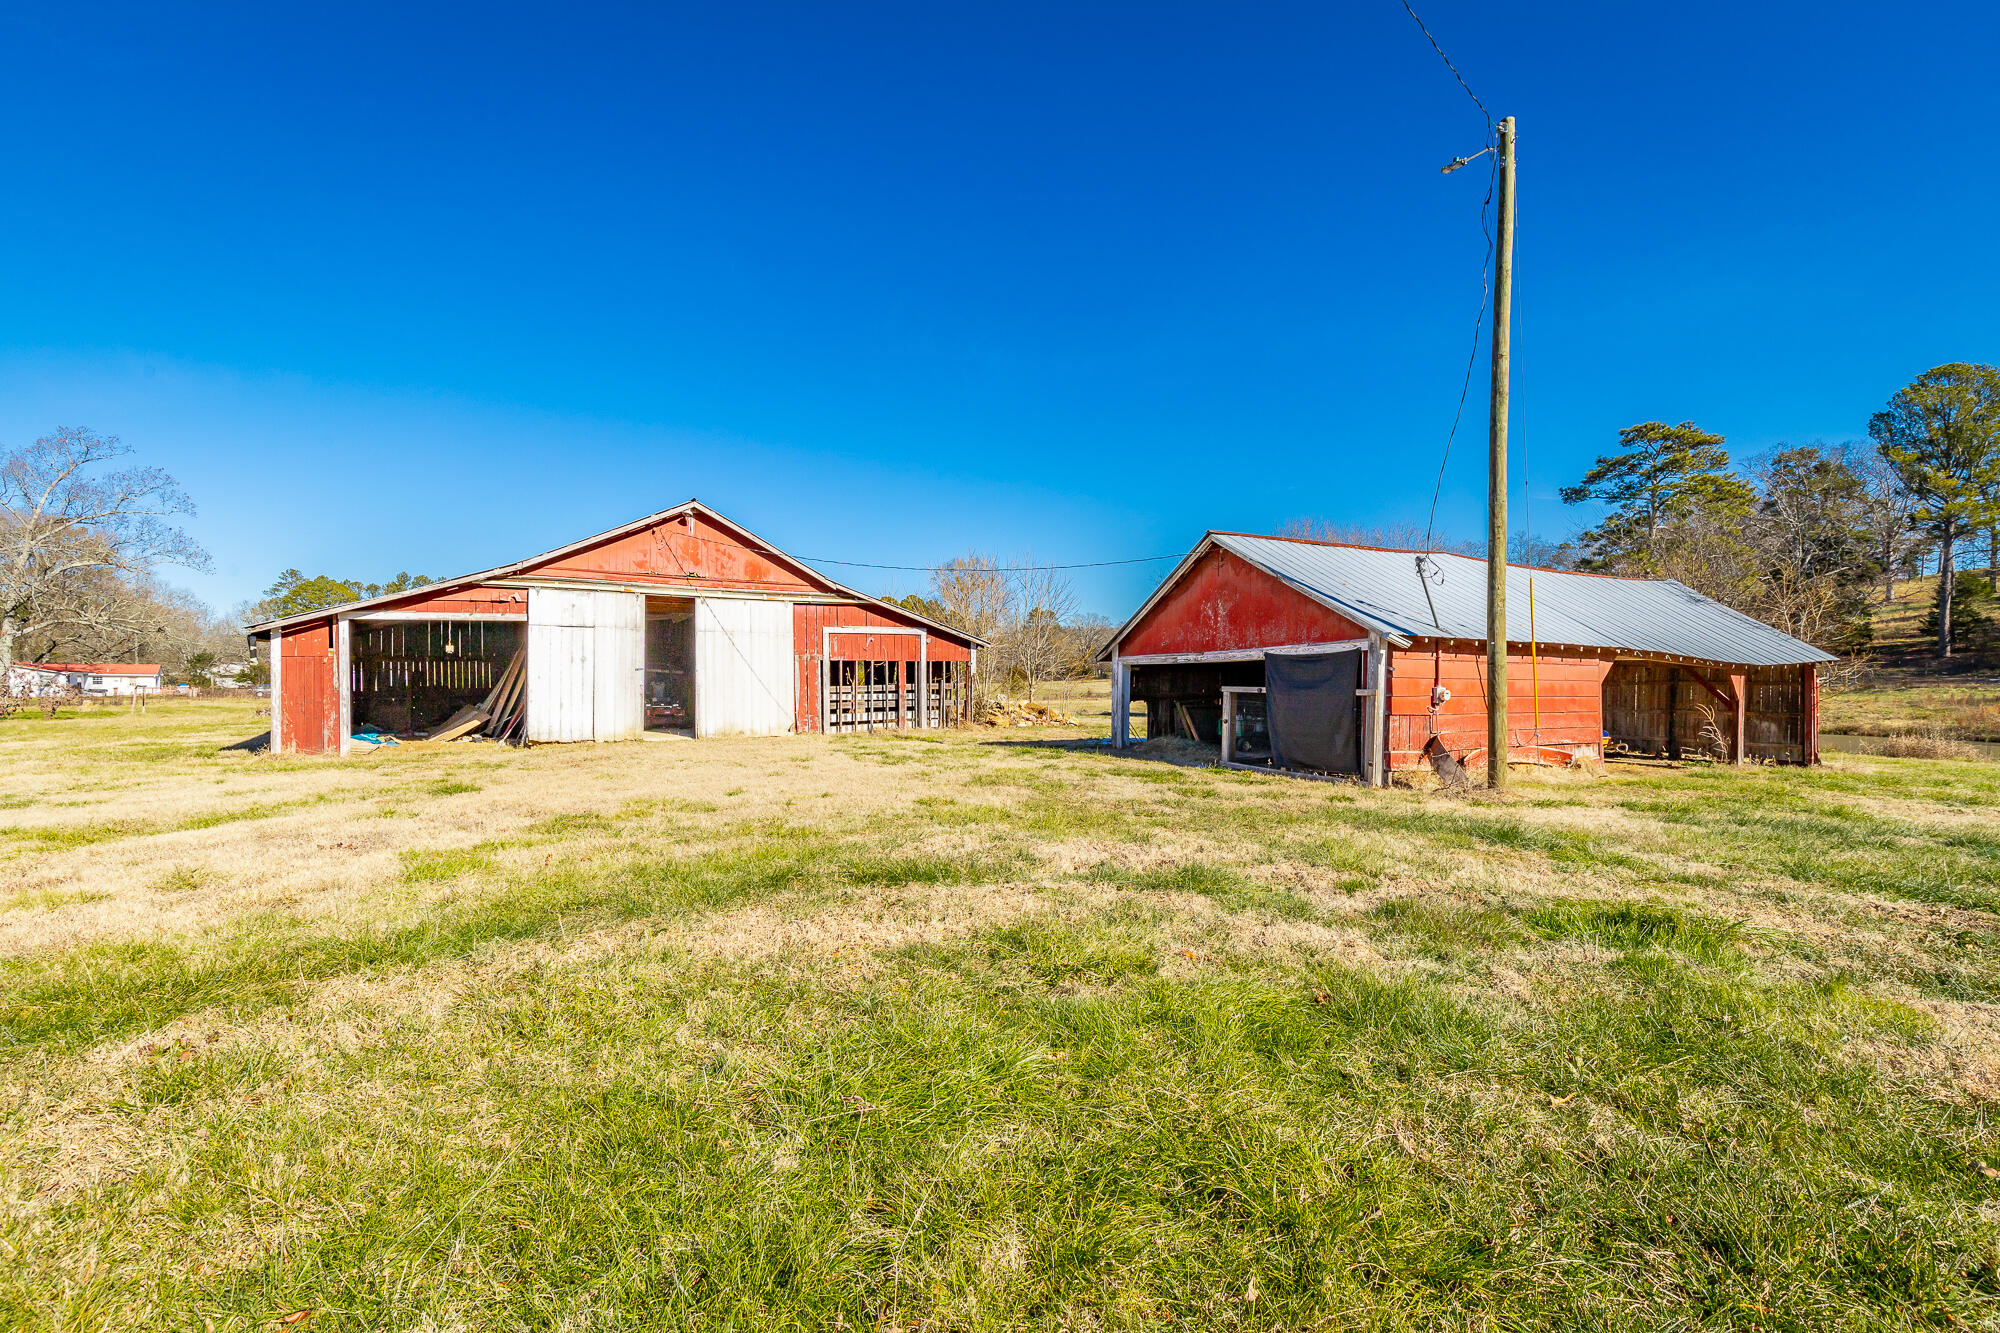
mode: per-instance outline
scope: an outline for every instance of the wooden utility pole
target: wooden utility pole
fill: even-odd
[[[1498,212],[1491,365],[1489,452],[1488,633],[1488,787],[1497,790],[1507,785],[1508,724],[1506,596],[1507,542],[1507,449],[1511,337],[1510,322],[1515,200],[1515,119],[1510,116],[1500,121],[1498,147]]]

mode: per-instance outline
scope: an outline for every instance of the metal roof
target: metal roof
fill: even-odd
[[[1528,642],[1529,579],[1533,579],[1535,638],[1542,644],[1601,648],[1645,656],[1678,657],[1739,665],[1770,666],[1833,661],[1834,656],[1671,580],[1636,579],[1508,566],[1507,578],[1510,642]],[[1425,559],[1430,571],[1428,595],[1413,552],[1288,539],[1211,532],[1194,555],[1212,542],[1362,625],[1397,638],[1485,639],[1486,560],[1458,555],[1432,554]]]

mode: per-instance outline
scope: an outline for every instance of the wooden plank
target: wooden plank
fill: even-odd
[[[472,705],[457,711],[425,739],[432,741],[449,741],[458,739],[480,729],[489,719],[489,714],[483,709]]]

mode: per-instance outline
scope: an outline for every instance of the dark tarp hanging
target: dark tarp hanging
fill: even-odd
[[[1316,655],[1267,654],[1265,660],[1267,718],[1273,766],[1355,775],[1361,772],[1359,688],[1362,653],[1351,651]]]

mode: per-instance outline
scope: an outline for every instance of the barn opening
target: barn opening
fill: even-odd
[[[1793,763],[1809,763],[1808,673],[1796,665],[1727,668],[1621,658],[1605,677],[1602,697],[1604,738],[1608,751],[1672,759],[1710,759],[1725,763],[1747,758]],[[1735,752],[1735,691],[1739,681],[1744,693],[1742,755]]]
[[[695,675],[696,653],[695,606],[693,598],[646,597],[643,679],[645,730],[692,736],[695,731]]]
[[[971,663],[965,660],[931,660],[925,635],[892,627],[830,628],[820,671],[822,729],[830,733],[956,726],[968,715],[971,695]]]
[[[1224,687],[1264,687],[1265,665],[1261,659],[1241,662],[1136,665],[1131,668],[1131,698],[1144,704],[1146,739],[1178,736],[1207,745],[1220,745]]]
[[[482,702],[525,645],[525,627],[520,620],[354,620],[350,624],[350,678],[353,730],[373,730],[406,737],[428,734],[459,710]]]

